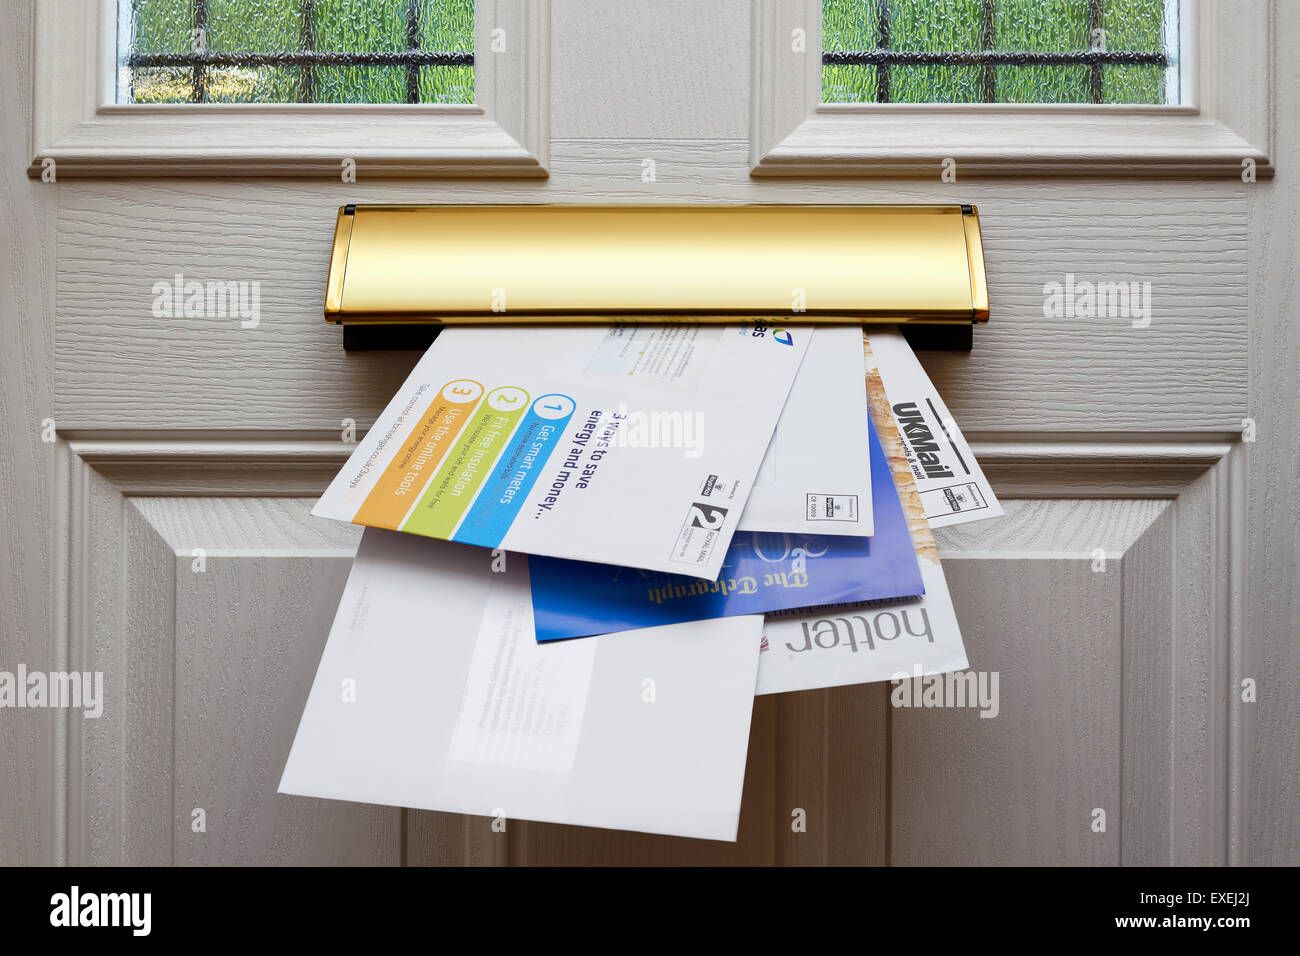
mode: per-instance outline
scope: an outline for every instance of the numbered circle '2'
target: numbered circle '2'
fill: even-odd
[[[528,400],[529,396],[527,392],[517,387],[507,386],[493,389],[487,396],[487,404],[494,410],[502,412],[518,411]]]

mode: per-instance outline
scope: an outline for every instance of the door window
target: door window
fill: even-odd
[[[474,99],[474,0],[118,0],[117,103],[472,103]]]

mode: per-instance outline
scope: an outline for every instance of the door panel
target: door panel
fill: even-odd
[[[355,548],[359,529],[309,520],[310,501],[297,498],[138,497],[79,460],[72,462],[71,488],[78,502],[69,517],[80,530],[71,559],[73,669],[104,672],[107,704],[103,718],[70,721],[74,817],[68,836],[70,856],[91,863],[218,865],[248,864],[397,863],[401,858],[401,810],[280,796],[275,790]]]
[[[1100,200],[1097,187],[1035,183],[896,184],[827,182],[788,184],[748,179],[744,144],[729,145],[707,160],[677,141],[653,144],[664,191],[640,182],[641,151],[598,143],[557,142],[546,183],[333,184],[151,183],[144,203],[139,183],[70,183],[59,186],[57,408],[60,426],[79,430],[176,429],[339,431],[342,419],[371,423],[416,359],[410,352],[344,354],[341,330],[322,322],[324,283],[337,206],[346,202],[917,202],[975,201],[981,209],[993,320],[976,332],[971,354],[930,354],[925,359],[964,430],[998,431],[1238,431],[1247,412],[1247,187],[1179,183],[1107,184]],[[174,283],[176,274],[191,279],[260,282],[262,316],[258,327],[244,329],[237,318],[157,318],[152,313],[155,282]],[[1128,318],[1045,318],[1044,285],[1070,276],[1082,281],[1151,282],[1151,326],[1137,329]]]
[[[0,715],[0,765],[15,769],[0,792],[0,862],[347,863],[1297,863],[1299,853],[1295,626],[1298,535],[1295,317],[1297,64],[1279,55],[1272,182],[1145,180],[753,180],[749,174],[749,4],[555,2],[552,7],[549,180],[507,181],[112,180],[43,183],[25,178],[32,78],[30,4],[10,5],[1,30],[1,224],[16,241],[0,262],[5,294],[0,359],[0,514],[9,535],[0,555],[4,658],[38,669],[104,670],[109,693],[103,719],[43,711]],[[893,708],[888,684],[756,699],[739,839],[735,845],[510,821],[502,835],[485,819],[278,796],[275,789],[355,547],[357,530],[310,518],[307,507],[346,457],[345,422],[364,432],[417,357],[410,353],[347,354],[320,312],[335,207],[346,202],[977,202],[981,206],[993,317],[969,354],[922,356],[1007,506],[1008,518],[938,534],[973,669],[999,673],[999,711]],[[175,277],[260,282],[261,322],[155,317],[153,285]],[[1067,277],[1152,283],[1153,320],[1045,318],[1044,285]],[[1289,51],[1300,34],[1300,6],[1278,5],[1274,46]],[[1245,678],[1259,681],[1259,704],[1241,700]],[[1245,418],[1259,424],[1258,442],[1240,440]]]
[[[282,797],[274,792],[360,530],[311,518],[309,489],[321,490],[347,448],[312,442],[70,442],[67,468],[72,668],[105,672],[111,706],[101,720],[70,723],[71,818],[85,823],[68,834],[70,856],[94,862],[257,863],[833,863],[1223,863],[1232,851],[1226,800],[1233,714],[1223,706],[1234,645],[1215,635],[1240,633],[1239,609],[1220,570],[1239,560],[1232,537],[1242,511],[1232,483],[1233,445],[1207,442],[1179,445],[999,443],[975,447],[1006,497],[1006,519],[940,531],[939,541],[973,662],[998,676],[996,716],[984,718],[977,709],[896,708],[888,685],[857,686],[756,699],[739,839],[736,845],[512,821],[498,834],[489,819]],[[194,832],[194,810],[206,814],[206,831]],[[1093,830],[1097,809],[1105,812],[1105,830]]]

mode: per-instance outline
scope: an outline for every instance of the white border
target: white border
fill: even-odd
[[[1245,161],[1252,160],[1258,177],[1271,175],[1271,51],[1272,0],[1182,0],[1179,24],[1182,43],[1179,59],[1180,104],[1176,106],[986,104],[826,104],[821,102],[821,0],[755,0],[753,8],[754,65],[751,128],[751,174],[755,176],[940,176],[945,158],[955,160],[957,178],[1036,176],[1241,177]],[[805,30],[805,51],[792,50],[791,31]]]
[[[35,68],[30,176],[40,176],[44,159],[54,159],[57,177],[236,176],[340,176],[344,159],[355,160],[357,177],[545,177],[548,158],[549,0],[478,0],[476,6],[475,105],[192,104],[116,104],[116,0],[45,0],[35,6]],[[505,30],[506,51],[491,53],[491,33],[498,28]]]

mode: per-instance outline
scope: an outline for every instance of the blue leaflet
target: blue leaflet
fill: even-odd
[[[721,617],[823,605],[915,596],[925,592],[899,496],[873,425],[869,431],[874,533],[871,538],[738,531],[729,549],[717,582],[692,577],[532,555],[529,559],[536,637],[540,642]]]

